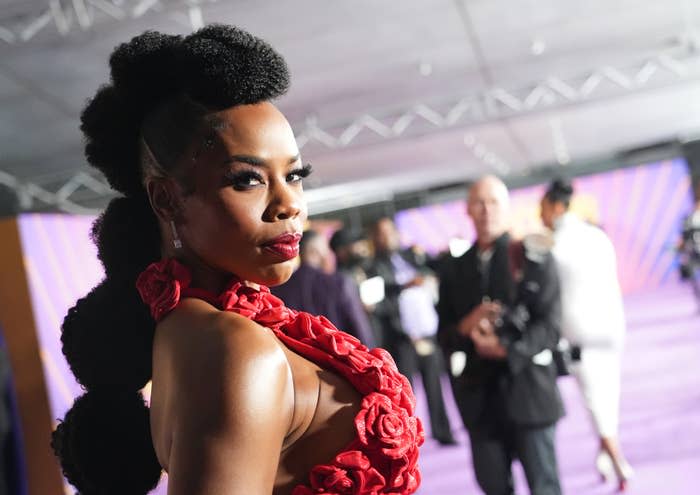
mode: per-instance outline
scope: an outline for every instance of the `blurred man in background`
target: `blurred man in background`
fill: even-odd
[[[300,243],[300,265],[285,284],[271,288],[272,293],[281,298],[288,307],[318,315],[324,315],[338,328],[356,337],[369,347],[375,347],[374,335],[364,308],[361,302],[356,284],[350,277],[341,273],[328,274],[324,270],[331,255],[327,240],[316,231],[306,230]]]
[[[382,218],[373,225],[372,236],[376,256],[368,267],[368,275],[381,277],[384,282],[385,298],[374,307],[373,313],[380,330],[381,345],[392,354],[401,373],[411,380],[415,373],[420,372],[427,398],[432,434],[441,445],[455,445],[445,407],[440,378],[444,372],[444,363],[436,341],[438,320],[434,305],[436,284],[435,278],[425,266],[425,256],[412,250],[400,251],[398,231],[390,218]]]
[[[556,422],[563,416],[563,407],[556,383],[557,372],[552,354],[559,340],[560,305],[558,280],[553,260],[546,242],[536,237],[521,243],[513,240],[507,235],[509,196],[505,185],[496,177],[488,176],[477,181],[469,190],[468,213],[475,227],[477,238],[475,244],[442,273],[438,309],[440,321],[439,339],[450,362],[453,391],[465,426],[469,432],[474,469],[478,483],[486,495],[506,495],[514,493],[511,465],[515,458],[519,459],[524,469],[532,495],[559,495],[561,491],[554,442]]]
[[[331,237],[330,242],[330,246],[336,258],[336,269],[340,272],[348,275],[352,277],[358,285],[366,280],[366,267],[369,257],[369,253],[366,245],[367,241],[361,231],[355,230],[348,227],[343,227],[335,232]]]

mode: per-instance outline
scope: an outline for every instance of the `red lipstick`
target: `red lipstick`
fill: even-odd
[[[289,260],[295,258],[299,253],[299,242],[302,236],[300,233],[285,233],[263,244],[262,246],[264,250],[271,253],[284,260]]]

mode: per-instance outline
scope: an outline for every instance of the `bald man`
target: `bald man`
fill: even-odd
[[[507,187],[497,177],[487,176],[474,183],[469,189],[467,211],[476,231],[476,242],[464,255],[448,264],[441,277],[439,306],[439,340],[450,363],[453,392],[465,426],[469,432],[474,469],[478,483],[486,495],[509,495],[514,493],[511,465],[515,458],[521,460],[532,495],[557,495],[561,493],[554,444],[555,423],[563,416],[563,407],[556,384],[557,375],[553,352],[559,339],[560,306],[558,278],[546,239],[537,236],[515,241],[508,236],[509,198]]]

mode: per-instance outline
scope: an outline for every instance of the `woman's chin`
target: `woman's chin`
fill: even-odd
[[[288,281],[293,273],[296,266],[294,262],[289,262],[281,263],[276,265],[271,269],[258,274],[254,277],[250,277],[249,281],[270,287],[283,284]]]

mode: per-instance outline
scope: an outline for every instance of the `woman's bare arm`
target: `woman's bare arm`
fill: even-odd
[[[168,495],[243,495],[268,495],[272,492],[282,444],[290,426],[293,409],[293,392],[290,372],[284,353],[270,333],[254,323],[237,315],[220,313],[211,328],[204,329],[193,339],[190,332],[178,342],[174,342],[174,392],[169,409],[173,415],[171,444],[168,461],[169,479]]]

